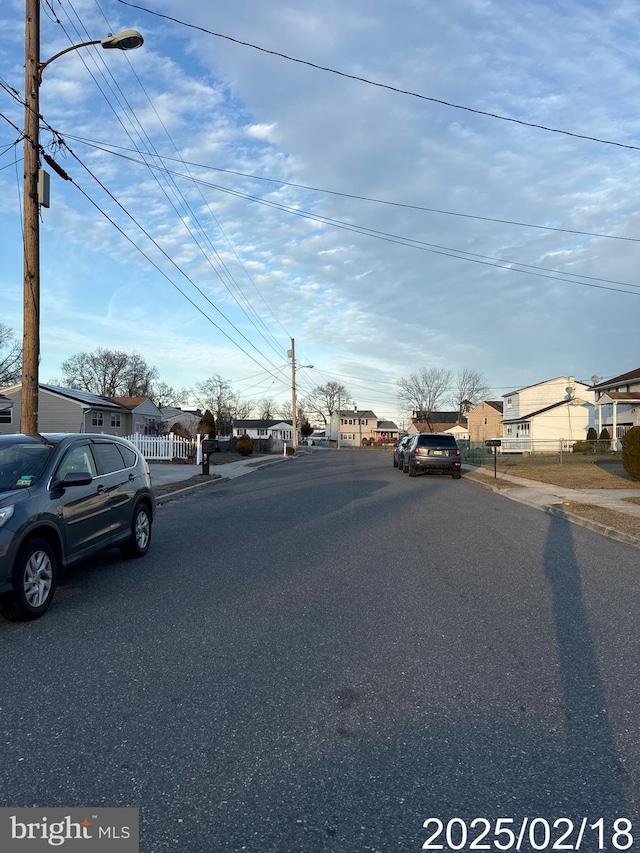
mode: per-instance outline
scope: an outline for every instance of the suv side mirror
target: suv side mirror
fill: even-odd
[[[59,488],[63,488],[88,485],[92,482],[93,478],[90,472],[70,472],[66,474],[63,480],[57,480],[54,485]]]

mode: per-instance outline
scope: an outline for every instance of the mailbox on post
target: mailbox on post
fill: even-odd
[[[497,448],[501,446],[501,439],[491,439],[489,440],[485,440],[485,446],[493,448],[494,466],[494,479],[498,478],[497,477]]]
[[[204,439],[201,441],[202,463],[202,474],[209,474],[209,455],[218,449],[218,441],[215,439]]]

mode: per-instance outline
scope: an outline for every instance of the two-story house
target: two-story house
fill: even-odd
[[[595,394],[595,419],[598,436],[606,426],[612,441],[612,449],[617,449],[618,443],[631,427],[640,425],[640,368],[604,381],[599,381],[592,387]]]
[[[593,407],[595,396],[592,386],[576,380],[574,376],[560,376],[503,395],[503,421],[502,452],[556,452],[561,449],[569,451],[576,440],[584,440],[593,415]]]
[[[487,440],[501,438],[503,433],[503,427],[502,423],[503,415],[503,401],[489,400],[480,403],[468,414],[468,430],[471,443],[483,443]]]
[[[372,410],[360,410],[355,408],[351,410],[344,409],[332,413],[328,426],[328,437],[333,445],[337,443],[340,447],[351,446],[362,446],[365,438],[367,444],[377,439],[378,417]]]

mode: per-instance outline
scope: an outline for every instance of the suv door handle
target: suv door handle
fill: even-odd
[[[101,494],[106,491],[106,487],[102,484],[99,484],[97,488],[97,493],[100,494]]]

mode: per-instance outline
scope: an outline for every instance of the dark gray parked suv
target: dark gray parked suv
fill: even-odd
[[[415,435],[405,451],[403,457],[403,471],[413,477],[417,475],[418,471],[435,471],[450,474],[455,478],[461,478],[461,453],[454,435],[450,433],[420,433]]]
[[[15,621],[36,619],[48,609],[54,594],[59,572],[64,568],[109,547],[119,546],[123,554],[130,557],[142,557],[149,548],[155,505],[148,465],[134,445],[123,439],[105,435],[73,434],[48,434],[40,438],[15,434],[0,436],[0,596],[3,616]]]

